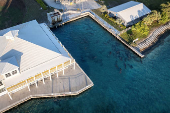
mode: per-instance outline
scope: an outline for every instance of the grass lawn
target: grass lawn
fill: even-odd
[[[53,11],[53,8],[47,8],[47,10],[43,10],[40,5],[35,1],[37,0],[0,0],[0,29],[4,29],[10,27],[26,22],[37,19],[36,20],[40,23],[47,22],[47,13]]]
[[[162,25],[164,24],[162,23],[158,24],[157,22],[153,22],[151,26],[147,26],[149,27],[149,31],[150,31],[148,35],[146,36],[144,35],[140,35],[139,33],[135,32],[131,33],[133,32],[130,30],[126,31],[128,32],[123,33],[120,35],[127,43],[131,42],[137,38],[138,38],[138,41],[136,41],[136,44],[140,43],[141,41],[142,40],[146,38],[148,36],[149,36],[150,32],[151,33],[156,29]],[[131,43],[131,45],[134,45],[134,43]]]
[[[107,18],[103,15],[102,14],[99,9],[93,9],[92,11],[99,16],[108,23],[118,30],[121,31],[124,29],[122,28],[120,28],[118,24],[116,24]]]
[[[144,3],[144,4],[152,10],[160,10],[159,7],[160,9],[160,4],[164,3],[170,0],[133,0],[135,1]],[[97,2],[102,5],[103,5],[103,4],[107,6],[107,8],[109,8],[122,4],[126,2],[130,1],[132,0],[98,0]],[[117,29],[117,30],[122,31],[123,29],[124,28],[120,28],[119,25],[118,25],[114,23],[110,20],[108,19],[103,15],[102,14],[100,10],[98,9],[94,9],[93,12],[94,12],[104,20]]]
[[[126,31],[128,32],[123,33],[120,35],[125,41],[131,45],[136,46],[135,42],[134,44],[133,41],[134,40],[137,38],[138,38],[138,41],[136,42],[138,42],[143,39],[147,37],[147,36],[139,34],[138,32],[133,32],[133,34],[131,30]]]
[[[131,43],[134,39],[138,38],[140,40],[136,41],[139,42],[148,36],[149,34],[146,36],[138,34],[140,33],[133,32],[132,34],[131,30],[130,30],[126,32],[122,34],[121,33],[121,37],[127,42],[132,45],[137,45],[133,43]],[[163,3],[165,3],[169,1],[170,3],[170,0],[133,0],[134,1],[144,3],[148,8],[152,10],[156,10],[160,11],[160,5]],[[109,8],[114,7],[121,4],[131,1],[131,0],[101,0],[97,2],[103,5],[106,5],[108,9]],[[123,29],[118,29],[120,28],[112,24],[112,22],[108,22],[111,20],[109,20],[104,16],[102,16],[100,10],[96,10],[95,12],[95,10],[93,11],[97,14],[110,24],[120,31],[121,30]],[[150,33],[157,28],[162,25],[164,24],[151,23],[153,24],[150,26],[148,26],[149,28]]]

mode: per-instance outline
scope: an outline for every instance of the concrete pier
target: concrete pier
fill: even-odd
[[[64,76],[62,72],[59,73],[58,79],[56,74],[52,75],[52,79],[51,82],[49,77],[45,79],[45,84],[43,84],[43,81],[39,81],[38,83],[38,87],[37,88],[35,84],[30,86],[30,92],[27,87],[15,93],[11,94],[13,100],[10,99],[8,95],[4,95],[0,97],[0,112],[4,112],[24,102],[33,98],[53,97],[64,96],[77,95],[90,88],[93,86],[93,82],[90,79],[85,73],[79,66],[76,62],[76,66],[74,70],[74,66],[69,66],[66,70],[65,68],[65,72]]]

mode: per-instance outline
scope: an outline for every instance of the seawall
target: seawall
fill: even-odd
[[[153,45],[157,42],[160,36],[161,35],[166,32],[166,31],[170,29],[170,22],[169,22],[166,24],[161,26],[157,29],[143,41],[137,45],[137,47],[142,53],[144,51]]]
[[[82,12],[81,14],[75,15],[75,17],[68,19],[67,20],[62,22],[57,25],[58,26],[64,25],[65,24],[76,20],[86,16],[89,16],[99,24],[105,29],[109,32],[114,36],[122,43],[127,47],[133,51],[135,53],[142,58],[145,56],[140,52],[138,48],[135,48],[131,46],[127,43],[118,35],[121,33],[112,26],[106,22],[101,18],[93,12],[88,10],[89,11]]]

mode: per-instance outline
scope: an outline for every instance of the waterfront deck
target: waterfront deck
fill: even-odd
[[[73,65],[65,69],[65,73],[64,76],[62,72],[59,72],[59,76],[57,79],[57,75],[54,75],[53,74],[51,82],[49,77],[45,79],[45,83],[44,85],[42,80],[38,82],[38,86],[37,89],[35,84],[30,86],[30,92],[27,87],[11,95],[13,99],[12,101],[7,94],[0,97],[0,103],[4,103],[2,104],[0,104],[0,112],[4,112],[32,98],[50,97],[65,96],[73,95],[77,95],[84,91],[93,86],[93,82],[90,79],[79,66],[80,65],[76,64],[75,71]]]

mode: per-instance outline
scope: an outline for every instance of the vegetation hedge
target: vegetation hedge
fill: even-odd
[[[101,12],[100,9],[93,9],[92,11],[104,20],[118,30],[121,31],[127,28],[123,25],[121,23],[120,25],[115,22],[117,21],[113,18],[111,16],[110,18],[108,14],[104,13]]]
[[[168,3],[170,2],[164,3],[160,5],[161,12],[154,10],[153,9],[151,13],[146,16],[148,17],[143,18],[142,21],[139,22],[132,26],[131,30],[128,31],[122,34],[121,33],[121,37],[129,43],[129,44],[134,45],[133,40],[134,40],[138,38],[139,40],[145,38],[149,35],[149,33],[153,28],[158,27],[168,22],[169,20],[170,22],[170,3]]]

